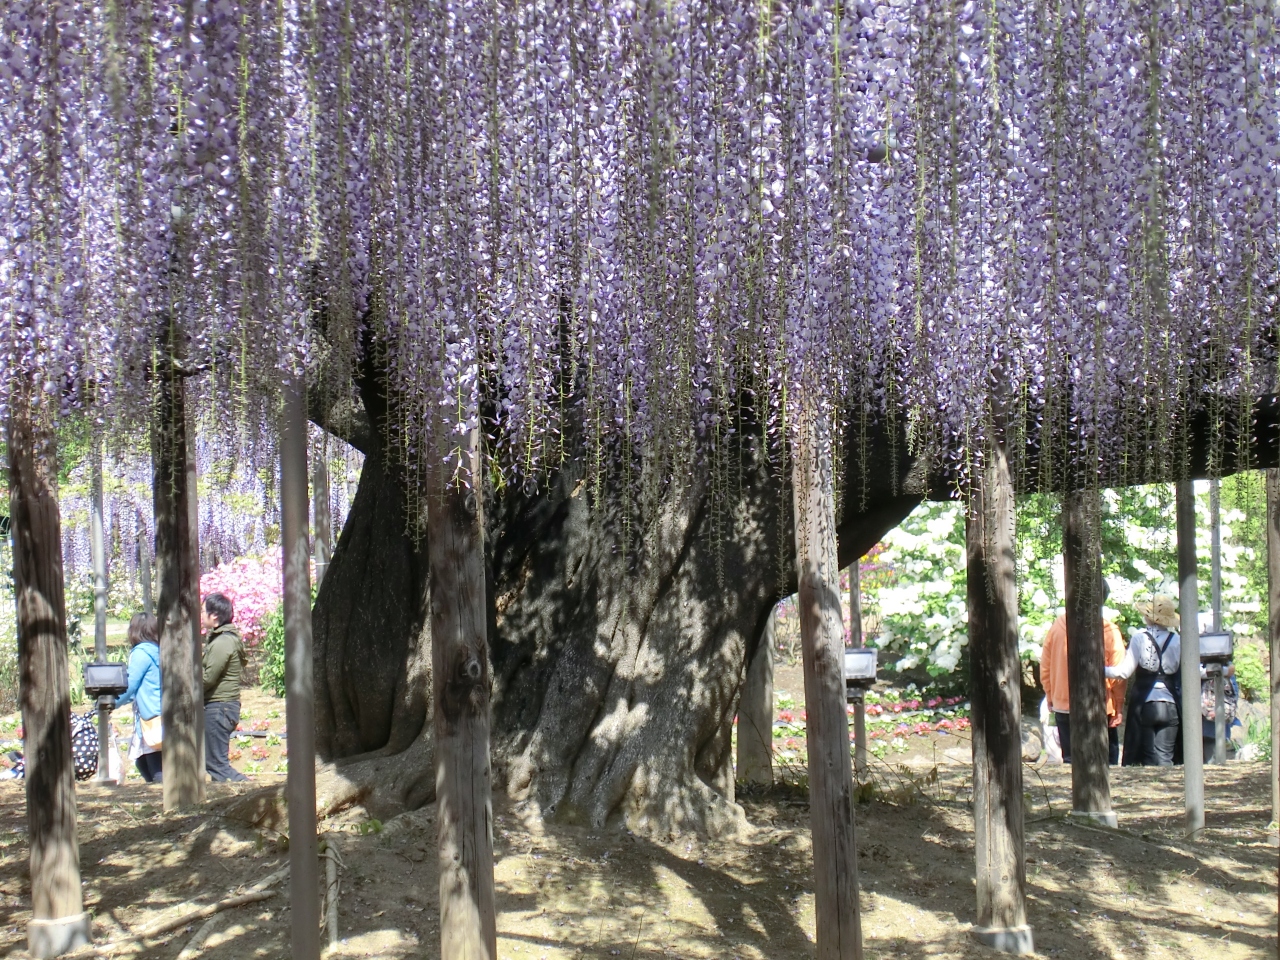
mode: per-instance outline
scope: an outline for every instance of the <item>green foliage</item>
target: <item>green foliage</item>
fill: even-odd
[[[1261,752],[1260,759],[1270,763],[1272,755],[1271,718],[1267,716],[1248,724],[1245,734],[1246,743],[1256,745]]]
[[[1235,658],[1236,676],[1241,688],[1241,692],[1246,699],[1253,701],[1269,701],[1269,680],[1268,671],[1263,658],[1263,646],[1259,643],[1245,642],[1238,645],[1235,650]]]
[[[264,620],[263,638],[259,646],[260,668],[259,676],[262,687],[279,698],[285,696],[285,638],[283,608],[282,604]]]

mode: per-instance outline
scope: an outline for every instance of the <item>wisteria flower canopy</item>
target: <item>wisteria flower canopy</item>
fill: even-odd
[[[399,439],[410,456],[437,456],[486,410],[493,463],[505,476],[529,475],[562,455],[567,431],[598,453],[620,436],[636,451],[715,450],[745,403],[781,427],[800,398],[817,399],[832,417],[895,420],[936,456],[964,459],[1001,411],[1037,428],[1088,439],[1092,457],[1138,445],[1168,449],[1189,409],[1226,410],[1274,387],[1277,268],[1277,7],[1269,0],[894,2],[344,2],[40,2],[9,0],[0,16],[0,349],[4,402],[28,387],[120,417],[144,404],[154,370],[172,354],[210,367],[214,392],[228,403],[321,364],[340,370],[363,351],[376,351],[401,399]]]

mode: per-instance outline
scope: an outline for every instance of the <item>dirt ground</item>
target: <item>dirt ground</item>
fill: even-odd
[[[540,823],[496,797],[494,831],[500,956],[552,960],[587,958],[802,958],[814,956],[814,924],[807,814],[803,791],[792,785],[740,798],[755,830],[741,839],[649,838]],[[1114,771],[1113,793],[1120,831],[1069,821],[1070,771],[1062,766],[1026,768],[1028,909],[1040,955],[1068,960],[1163,958],[1256,958],[1275,954],[1277,853],[1275,832],[1269,830],[1269,777],[1265,763],[1236,763],[1207,770],[1208,835],[1196,845],[1182,841],[1182,771],[1126,768]],[[211,785],[209,811],[194,815],[163,815],[159,789],[133,780],[120,787],[79,786],[81,860],[86,898],[99,944],[137,933],[262,880],[287,862],[280,834],[248,812],[284,780],[267,769],[251,785]],[[864,928],[869,958],[991,958],[966,935],[974,916],[974,861],[967,743],[950,749],[873,763],[871,797],[856,810]],[[429,808],[380,824],[351,809],[320,824],[343,858],[339,945],[329,955],[355,957],[438,957],[434,809]],[[230,910],[160,937],[99,950],[101,956],[179,957],[239,958],[288,956],[288,884],[267,900]],[[29,902],[24,798],[21,783],[0,782],[0,956],[23,957]]]

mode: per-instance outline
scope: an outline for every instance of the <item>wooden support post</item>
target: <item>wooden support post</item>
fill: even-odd
[[[1272,823],[1280,822],[1280,665],[1280,561],[1280,469],[1274,468],[1266,469],[1265,484],[1267,532],[1268,592],[1269,609],[1268,632],[1270,659],[1271,773],[1271,801]],[[1280,865],[1277,867],[1277,942],[1280,943]]]
[[[93,572],[95,621],[94,626],[95,661],[107,662],[106,625],[107,595],[108,590],[103,515],[103,481],[101,447],[96,440],[91,456],[91,563]],[[96,779],[100,782],[110,781],[109,761],[110,757],[110,700],[98,699],[98,735],[99,747]]]
[[[203,689],[201,660],[199,572],[192,518],[195,494],[185,404],[185,384],[170,359],[160,361],[152,433],[153,455],[153,495],[156,547],[157,612],[162,670],[162,723],[164,739],[163,805],[166,811],[203,803],[205,795],[205,774],[203,760]]]
[[[331,515],[327,433],[322,430],[322,440],[316,452],[313,476],[313,508],[315,524],[313,550],[317,590],[322,582],[332,555],[332,522]]]
[[[291,915],[291,956],[297,960],[318,960],[320,953],[319,869],[316,815],[314,695],[308,519],[308,426],[303,389],[294,382],[284,388],[281,440],[281,507],[283,595],[285,634],[286,721],[289,733],[288,798]]]
[[[1106,692],[1103,668],[1106,662],[1101,612],[1101,503],[1098,489],[1067,492],[1063,497],[1062,518],[1066,596],[1066,631],[1068,639],[1068,669],[1072,766],[1072,814],[1117,827],[1117,818],[1112,808],[1109,786]]]
[[[139,579],[144,613],[150,615],[154,613],[152,590],[151,545],[146,529],[145,522],[140,508],[137,512],[137,525],[138,529],[137,542]]]
[[[972,933],[978,941],[997,950],[1017,954],[1033,954],[1033,933],[1026,919],[1023,793],[1021,750],[1021,665],[1018,654],[1017,592],[1014,557],[1015,504],[1009,467],[1003,445],[994,443],[975,476],[969,498],[966,529],[968,625],[972,671],[971,698],[977,897],[977,922]]]
[[[1273,823],[1280,822],[1280,469],[1272,467],[1265,472],[1269,617],[1268,621],[1270,673],[1271,758],[1271,819]],[[1278,897],[1280,897],[1280,883],[1278,883]]]
[[[489,745],[491,680],[487,632],[486,575],[483,535],[483,497],[479,431],[473,429],[468,438],[463,486],[453,480],[446,463],[433,463],[429,479],[432,495],[428,507],[428,553],[431,581],[431,615],[437,775],[437,804],[441,956],[450,960],[493,960],[496,956],[496,923],[491,825],[492,807]]]
[[[1198,613],[1198,583],[1195,535],[1196,521],[1193,483],[1190,479],[1175,483],[1178,575],[1180,592],[1181,698],[1181,716],[1185,794],[1186,832],[1189,839],[1199,839],[1205,825]]]
[[[801,411],[792,460],[792,475],[800,621],[807,721],[807,741],[818,960],[859,960],[863,956],[852,788],[852,775],[845,696],[843,622],[836,540],[830,429],[822,415],[808,406]]]
[[[33,408],[34,398],[15,391],[10,410],[8,445],[21,704],[24,733],[25,780],[32,906],[32,919],[28,925],[28,949],[35,958],[56,957],[90,942],[90,920],[83,908],[76,825],[76,803],[70,721],[70,698],[60,520],[56,486],[56,452],[51,425]]]
[[[775,641],[776,612],[772,609],[767,618],[755,651],[748,664],[738,714],[736,779],[741,783],[771,785],[773,781],[772,758],[773,702],[773,648]]]

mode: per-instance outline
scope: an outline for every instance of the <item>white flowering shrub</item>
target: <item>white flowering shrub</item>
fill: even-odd
[[[964,512],[960,502],[922,504],[885,538],[879,553],[863,566],[863,604],[865,621],[878,627],[868,631],[867,641],[890,654],[889,664],[898,671],[922,667],[935,678],[953,674],[961,664],[968,643],[967,631]],[[1171,485],[1149,485],[1102,492],[1102,566],[1111,594],[1103,613],[1127,634],[1143,625],[1134,602],[1159,591],[1177,597],[1174,498]],[[1246,642],[1266,625],[1265,532],[1260,521],[1260,474],[1244,474],[1224,480],[1222,500],[1222,577],[1224,624]],[[1065,599],[1059,497],[1036,493],[1019,499],[1016,552],[1019,578],[1020,657],[1036,661],[1052,621],[1063,612]],[[1207,483],[1197,483],[1197,501],[1200,608],[1210,610],[1210,527]]]

